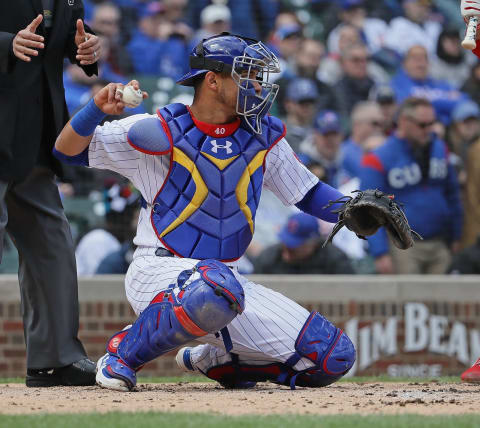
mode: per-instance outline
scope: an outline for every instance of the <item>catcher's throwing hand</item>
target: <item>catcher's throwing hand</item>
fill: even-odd
[[[94,97],[94,101],[98,108],[108,115],[118,115],[122,114],[126,106],[122,99],[122,94],[124,85],[119,83],[110,83],[99,91]],[[127,85],[133,86],[135,90],[139,90],[139,82],[135,80],[131,80]],[[143,91],[143,97],[144,99],[148,97],[148,93]]]
[[[358,190],[353,192],[358,194],[354,197],[346,196],[338,200],[330,202],[327,207],[337,204],[343,204],[335,212],[339,212],[339,220],[335,225],[332,231],[323,245],[324,246],[328,244],[339,230],[344,226],[355,233],[359,238],[363,239],[367,236],[373,235],[380,227],[385,226],[388,234],[397,248],[403,249],[407,249],[414,245],[413,237],[415,236],[422,239],[420,235],[412,230],[404,213],[400,206],[395,202],[393,196],[389,196],[378,190],[370,190],[360,191]]]

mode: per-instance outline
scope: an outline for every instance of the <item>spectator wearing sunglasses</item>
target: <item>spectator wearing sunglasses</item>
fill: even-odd
[[[417,241],[414,247],[408,251],[401,251],[389,244],[384,228],[368,239],[371,254],[375,257],[375,264],[378,273],[417,274],[444,274],[449,267],[452,253],[458,250],[462,231],[463,215],[458,182],[454,167],[450,164],[447,147],[432,131],[436,121],[435,111],[431,102],[425,99],[412,97],[406,99],[400,106],[398,116],[398,125],[396,133],[387,139],[383,145],[369,153],[365,154],[362,160],[361,189],[376,188],[395,196],[396,200],[404,204],[405,213],[413,229],[423,236],[423,241]]]
[[[317,101],[319,94],[317,86],[313,80],[305,78],[294,78],[289,83],[286,89],[286,94],[284,106],[287,113],[285,122],[287,130],[287,138],[292,149],[297,153],[301,142],[310,137],[313,131],[312,125],[316,110]]]

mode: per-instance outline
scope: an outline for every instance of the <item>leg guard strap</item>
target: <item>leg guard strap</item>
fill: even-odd
[[[226,351],[229,352],[233,349],[233,345],[232,340],[227,327],[222,328],[220,331],[225,348]]]

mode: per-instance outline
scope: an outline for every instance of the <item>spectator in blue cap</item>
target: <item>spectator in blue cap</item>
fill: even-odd
[[[286,89],[286,95],[284,105],[287,114],[285,123],[287,130],[286,138],[294,151],[298,152],[301,142],[311,135],[313,130],[312,125],[313,120],[316,110],[316,102],[319,95],[318,93],[317,86],[313,80],[304,78],[296,78],[291,80]]]
[[[320,234],[318,220],[314,217],[304,213],[298,213],[289,217],[279,234],[279,243],[265,249],[254,261],[255,273],[284,274],[354,274],[353,268],[347,256],[340,250],[332,245],[322,248],[323,243]]]
[[[165,18],[165,8],[161,2],[147,2],[140,10],[138,27],[128,45],[127,48],[131,56],[134,67],[136,73],[149,74],[159,76],[169,77],[176,79],[187,71],[188,67],[188,57],[186,43],[182,34],[176,30],[176,26]]]
[[[349,178],[342,166],[341,145],[343,138],[340,120],[338,114],[333,111],[321,111],[316,117],[314,122],[312,138],[305,140],[300,147],[300,151],[308,155],[314,160],[320,163],[326,169],[326,182],[331,185],[337,187],[345,183]]]
[[[299,50],[301,42],[303,38],[303,29],[300,22],[295,14],[290,12],[283,12],[278,14],[275,21],[275,27],[269,42],[269,46],[275,53],[280,60],[281,70],[282,70],[281,75],[276,75],[277,79],[286,75],[293,75],[295,54]]]

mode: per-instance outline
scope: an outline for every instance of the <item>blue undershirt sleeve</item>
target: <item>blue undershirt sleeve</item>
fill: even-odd
[[[54,146],[52,153],[55,157],[63,163],[70,165],[89,166],[89,162],[88,155],[89,147],[87,146],[82,152],[76,155],[72,156],[64,155],[66,154],[59,152]]]
[[[319,181],[305,196],[301,201],[294,205],[298,208],[308,214],[312,215],[325,221],[332,223],[336,223],[338,220],[338,214],[331,212],[341,207],[343,201],[326,208],[330,201],[334,201],[345,196],[336,189],[323,182]]]

